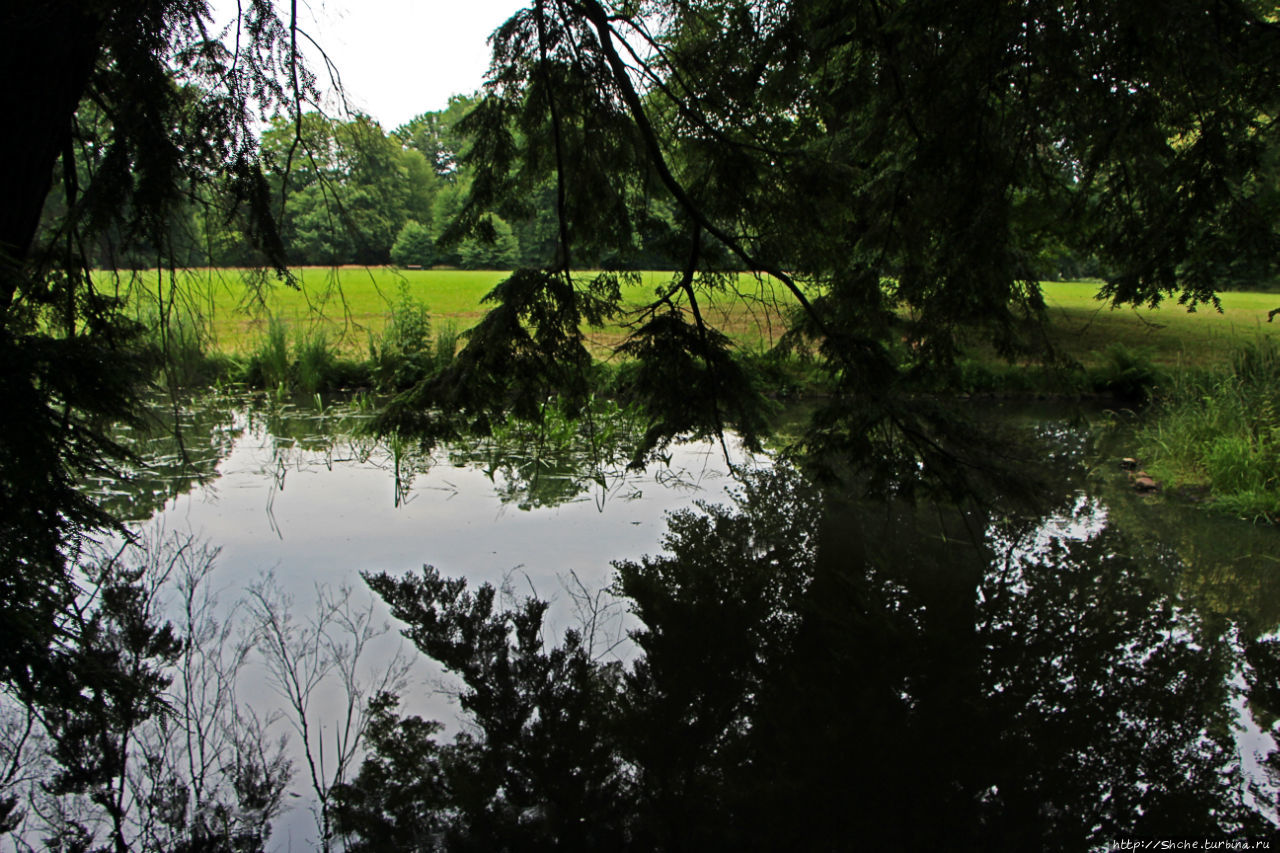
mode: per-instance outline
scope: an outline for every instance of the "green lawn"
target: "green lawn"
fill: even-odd
[[[143,320],[154,315],[162,301],[171,301],[184,318],[198,317],[204,323],[214,347],[229,354],[250,351],[272,317],[297,330],[311,331],[318,326],[345,349],[364,349],[370,333],[378,334],[386,323],[392,304],[400,297],[401,289],[428,306],[434,322],[455,321],[460,329],[472,325],[482,314],[480,299],[506,274],[492,271],[403,271],[391,268],[309,268],[294,270],[299,287],[294,288],[273,277],[232,269],[208,269],[179,271],[174,278],[158,279],[154,271],[120,279],[120,286]]]
[[[453,323],[460,331],[474,325],[483,314],[482,297],[507,274],[499,271],[405,270],[390,268],[308,268],[295,271],[301,288],[293,289],[269,276],[260,280],[241,270],[189,270],[159,279],[154,271],[113,276],[99,274],[99,288],[125,291],[141,317],[155,316],[160,298],[177,306],[179,315],[201,318],[215,348],[228,353],[243,353],[252,349],[272,316],[299,331],[322,330],[348,352],[363,352],[371,334],[380,332],[401,289],[428,307],[434,324]],[[1192,314],[1172,300],[1157,309],[1111,308],[1095,300],[1098,282],[1044,283],[1055,344],[1086,364],[1097,364],[1103,351],[1115,341],[1143,351],[1157,364],[1216,367],[1225,363],[1231,342],[1277,335],[1280,324],[1266,322],[1267,312],[1280,306],[1280,293],[1225,292],[1221,296],[1223,314],[1203,306]],[[742,274],[730,288],[701,306],[708,320],[748,347],[774,342],[783,327],[783,314],[794,301],[753,277]],[[622,292],[627,305],[645,304],[659,285],[670,280],[671,273],[647,272]],[[622,327],[595,332],[591,341],[601,353],[624,337]]]
[[[142,320],[154,317],[162,304],[175,305],[178,316],[201,319],[214,347],[226,353],[243,353],[251,350],[272,317],[301,332],[321,328],[343,348],[354,352],[366,348],[369,335],[379,333],[388,319],[390,308],[403,292],[427,306],[434,324],[452,323],[461,331],[477,323],[486,309],[480,301],[507,273],[499,271],[422,270],[354,268],[307,268],[296,270],[298,289],[270,277],[233,269],[180,270],[172,277],[149,272],[98,275],[98,288],[123,294]],[[768,343],[781,332],[780,310],[769,287],[746,275],[738,277],[735,293],[714,298],[702,308],[708,320],[747,344]],[[624,304],[638,307],[650,301],[658,287],[672,278],[670,272],[644,272],[638,282],[623,287]],[[621,326],[595,333],[592,340],[602,352],[623,338]]]
[[[1100,353],[1116,341],[1130,347],[1146,350],[1152,361],[1159,365],[1216,368],[1226,365],[1233,343],[1267,337],[1280,340],[1280,323],[1267,323],[1267,312],[1280,306],[1280,293],[1226,292],[1220,294],[1222,313],[1216,312],[1212,306],[1202,306],[1191,313],[1171,299],[1157,309],[1112,308],[1095,300],[1099,282],[1064,282],[1043,284],[1052,326],[1052,338],[1059,347],[1087,364],[1097,363]]]

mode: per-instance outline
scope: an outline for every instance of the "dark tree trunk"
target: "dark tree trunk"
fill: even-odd
[[[66,0],[14,3],[8,12],[0,13],[0,113],[7,127],[0,135],[0,260],[0,328],[13,299],[21,267],[29,254],[58,157],[69,144],[73,118],[99,55],[99,38],[107,5]]]

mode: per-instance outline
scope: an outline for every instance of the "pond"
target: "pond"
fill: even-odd
[[[1049,475],[1030,504],[899,504],[824,493],[767,456],[753,458],[733,442],[675,445],[665,464],[631,472],[617,449],[564,440],[536,449],[526,433],[426,452],[407,442],[375,440],[359,433],[371,409],[360,401],[300,401],[213,395],[181,410],[177,442],[170,428],[137,443],[143,459],[132,484],[99,483],[112,507],[155,540],[183,531],[218,548],[216,583],[226,604],[266,578],[304,624],[318,585],[351,587],[356,602],[371,600],[359,572],[411,573],[430,563],[444,575],[497,586],[509,603],[531,594],[552,603],[540,636],[553,646],[566,628],[593,626],[591,661],[629,671],[639,657],[656,687],[631,702],[642,725],[662,725],[662,746],[638,734],[616,747],[636,786],[622,836],[639,839],[656,825],[714,845],[842,844],[853,838],[902,847],[961,847],[1096,848],[1124,835],[1230,837],[1261,834],[1275,824],[1277,761],[1269,731],[1280,709],[1280,657],[1273,639],[1280,624],[1280,539],[1275,530],[1209,515],[1196,506],[1135,493],[1120,466],[1124,415],[983,404],[980,416],[1016,431],[1040,462],[1026,476]],[[446,722],[443,737],[477,728],[455,703],[462,686],[415,654],[402,709]],[[299,807],[276,822],[275,849],[310,849],[318,831]],[[339,688],[320,688],[309,712],[317,730],[338,725]],[[242,699],[281,704],[263,663]],[[362,665],[387,663],[395,632],[377,639]],[[706,814],[675,806],[670,780],[679,778],[680,802],[717,802]],[[731,505],[702,525],[696,501]],[[603,594],[616,579],[628,602]],[[297,767],[306,734],[293,731]],[[374,600],[375,621],[386,618],[386,606]]]
[[[428,563],[476,582],[502,583],[517,575],[523,591],[558,599],[572,571],[592,590],[609,584],[611,560],[637,557],[658,547],[666,513],[699,500],[721,500],[733,483],[720,445],[704,442],[673,446],[667,464],[632,472],[615,449],[594,461],[579,445],[563,443],[540,450],[499,438],[424,453],[411,441],[380,441],[361,433],[373,413],[368,405],[233,396],[206,398],[182,410],[180,440],[164,424],[139,445],[145,453],[131,483],[103,482],[97,488],[110,490],[109,509],[144,528],[189,531],[220,548],[220,576],[230,586],[246,586],[263,572],[272,570],[287,593],[305,597],[316,584],[354,583],[362,571],[413,571]],[[754,458],[730,440],[733,465],[768,464],[768,457]]]

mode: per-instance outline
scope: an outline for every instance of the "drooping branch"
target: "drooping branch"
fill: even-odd
[[[783,283],[797,300],[812,321],[825,336],[829,333],[823,318],[791,276],[777,266],[762,262],[756,258],[733,236],[713,222],[692,198],[670,169],[660,143],[639,96],[630,79],[628,68],[615,47],[608,15],[596,0],[583,0],[581,7],[585,16],[595,29],[603,52],[613,72],[614,79],[649,153],[653,167],[668,190],[691,218],[744,262],[749,268],[767,273]]]

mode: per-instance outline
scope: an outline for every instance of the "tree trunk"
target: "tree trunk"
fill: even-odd
[[[0,15],[0,110],[8,127],[0,137],[0,245],[0,329],[4,326],[22,268],[30,251],[58,157],[70,141],[72,121],[98,57],[105,5],[95,14],[95,4],[66,0],[12,4],[12,10]]]

